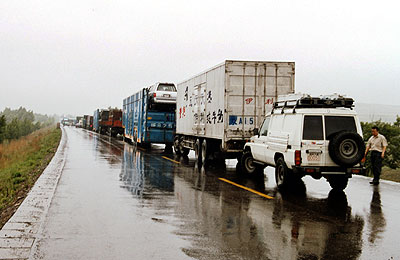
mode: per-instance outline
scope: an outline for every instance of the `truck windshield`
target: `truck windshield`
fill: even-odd
[[[158,84],[157,90],[159,91],[163,91],[176,92],[176,90],[175,85],[171,84],[160,84],[159,86]]]
[[[356,126],[355,122],[354,117],[348,116],[325,116],[325,130],[326,140],[330,140],[334,134],[338,132],[345,131],[357,132]]]

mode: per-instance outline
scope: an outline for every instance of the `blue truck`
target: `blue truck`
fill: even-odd
[[[135,94],[128,97],[123,100],[123,122],[124,140],[140,146],[149,147],[151,143],[166,144],[166,150],[172,149],[175,131],[175,115],[176,103],[172,102],[164,103],[155,103],[151,97],[155,96],[160,93],[151,93],[151,88],[144,88]]]
[[[97,109],[94,111],[93,118],[93,126],[92,130],[96,132],[99,132],[99,125],[100,115],[100,111],[101,110]]]

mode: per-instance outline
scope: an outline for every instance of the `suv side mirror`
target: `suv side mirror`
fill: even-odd
[[[258,128],[254,128],[253,131],[253,135],[259,135],[259,129]]]

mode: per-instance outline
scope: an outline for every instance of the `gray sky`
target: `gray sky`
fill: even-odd
[[[115,106],[121,107],[123,98],[158,81],[180,82],[227,59],[296,61],[296,91],[314,94],[327,94],[335,92],[348,95],[363,103],[376,103],[399,104],[400,94],[400,22],[398,1],[270,1],[266,0],[254,1],[167,1],[112,1],[98,0],[58,1],[52,0],[30,1],[0,0],[0,110],[22,106],[40,113],[92,114],[96,108]]]

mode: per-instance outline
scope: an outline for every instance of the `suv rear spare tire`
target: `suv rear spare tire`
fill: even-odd
[[[362,138],[359,134],[354,132],[343,131],[339,132],[333,136],[329,143],[329,154],[333,161],[337,164],[341,166],[349,167],[353,166],[361,161],[364,156],[365,150],[365,146],[364,142]]]

